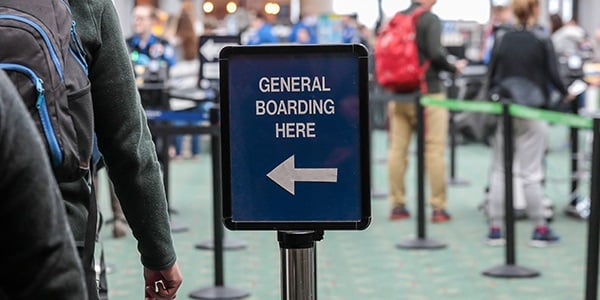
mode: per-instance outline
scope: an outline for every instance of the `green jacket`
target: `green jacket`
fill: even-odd
[[[79,35],[86,50],[93,101],[95,127],[99,148],[109,169],[109,176],[113,182],[126,217],[137,240],[142,264],[149,269],[159,270],[172,266],[176,260],[170,229],[165,192],[158,160],[134,79],[133,71],[116,11],[111,0],[71,0],[70,4]],[[85,237],[86,221],[85,198],[82,194],[82,185],[63,188],[63,197],[75,199],[67,208],[76,242],[81,245]]]

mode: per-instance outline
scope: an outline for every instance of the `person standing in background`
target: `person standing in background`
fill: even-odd
[[[266,18],[262,13],[258,12],[251,18],[250,29],[251,27],[252,32],[248,39],[246,43],[248,45],[255,45],[273,43],[279,42],[277,38],[273,33],[273,28]]]
[[[540,13],[540,0],[513,0],[512,7],[516,22],[514,29],[504,34],[502,40],[495,44],[488,70],[490,81],[490,93],[492,99],[503,100],[534,107],[546,107],[549,102],[549,86],[551,85],[570,101],[574,99],[568,92],[561,80],[558,71],[558,63],[553,45],[549,35],[536,23]],[[546,219],[542,181],[544,177],[543,162],[547,144],[548,123],[544,121],[524,119],[513,117],[514,160],[519,166],[519,170],[513,170],[514,176],[520,178],[523,185],[525,199],[527,203],[527,214],[534,224],[530,245],[536,247],[542,247],[558,242],[559,238],[549,227]],[[502,232],[504,225],[504,206],[505,198],[504,191],[503,124],[500,120],[494,143],[489,204],[490,225],[486,243],[492,246],[503,245],[505,241]]]
[[[490,19],[487,25],[485,26],[484,31],[481,59],[484,64],[488,64],[490,59],[493,46],[496,39],[512,27],[513,19],[512,11],[510,7],[510,0],[493,0],[490,15]]]
[[[167,40],[154,35],[153,30],[153,26],[157,20],[157,13],[155,7],[148,5],[140,5],[135,7],[133,12],[134,20],[134,34],[126,40],[127,45],[130,53],[138,53],[134,59],[134,63],[144,65],[148,64],[150,60],[155,59],[166,62],[169,67],[173,66],[176,62],[176,57],[174,49]]]
[[[414,103],[396,101],[392,99],[388,105],[390,145],[388,155],[388,171],[389,177],[391,209],[389,217],[390,220],[398,220],[410,217],[410,213],[406,207],[406,195],[404,179],[408,162],[408,149],[416,124],[416,107]],[[429,63],[425,73],[425,87],[421,92],[428,97],[439,99],[445,98],[442,88],[442,83],[439,77],[439,72],[443,70],[453,73],[459,73],[466,65],[466,61],[460,60],[452,65],[447,59],[447,52],[441,44],[441,25],[439,17],[431,12],[431,8],[436,4],[437,0],[413,0],[411,6],[401,13],[410,14],[418,8],[425,10],[417,20],[417,43],[421,65],[428,61]],[[447,212],[446,185],[445,150],[448,131],[448,112],[445,108],[433,107],[426,107],[425,112],[425,166],[431,191],[429,202],[432,208],[431,221],[439,223],[451,220],[451,215]]]

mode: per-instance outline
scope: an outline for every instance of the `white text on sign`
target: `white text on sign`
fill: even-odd
[[[318,115],[335,115],[335,103],[333,99],[322,97],[326,99],[269,99],[265,100],[261,99],[256,100],[255,105],[255,112],[256,116],[295,116]],[[326,85],[326,76],[316,76],[312,77],[304,76],[291,76],[289,77],[261,77],[258,82],[258,87],[261,92],[266,94],[285,93],[306,93],[331,92],[331,88]],[[317,138],[315,122],[297,122],[275,122],[275,138]]]

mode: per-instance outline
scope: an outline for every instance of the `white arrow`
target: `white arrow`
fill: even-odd
[[[209,61],[213,61],[218,58],[220,52],[223,47],[230,45],[239,45],[236,43],[227,42],[225,43],[217,43],[212,39],[208,39],[200,48],[200,53]]]
[[[299,181],[302,182],[337,182],[337,168],[295,168],[295,156],[292,155],[276,167],[266,175],[273,181],[293,195],[295,195],[295,182]]]
[[[200,52],[208,61],[212,61],[218,56],[218,52],[219,52],[222,46],[221,45],[215,44],[213,39],[209,39],[200,47]]]

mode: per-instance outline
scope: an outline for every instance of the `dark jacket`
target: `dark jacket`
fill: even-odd
[[[498,95],[503,98],[507,98],[516,103],[537,107],[544,107],[548,105],[550,89],[550,84],[563,95],[567,94],[566,88],[561,81],[558,71],[558,63],[551,39],[539,28],[528,29],[521,27],[506,32],[499,41],[495,43],[489,68],[490,88],[490,93]]]
[[[70,3],[77,29],[87,54],[94,110],[95,130],[98,140],[99,148],[109,169],[109,174],[121,203],[123,210],[137,240],[142,264],[150,269],[159,270],[172,266],[177,261],[171,237],[165,192],[159,163],[135,82],[131,63],[116,11],[111,0],[71,0]],[[75,239],[81,244],[85,236],[85,203],[71,206],[72,216],[70,220]],[[85,201],[86,191],[76,188],[66,189],[62,190],[64,196]]]
[[[0,70],[0,214],[0,229],[3,241],[0,247],[0,265],[3,269],[0,273],[0,299],[53,299],[76,300],[87,299],[81,266],[67,221],[61,195],[53,175],[43,142],[19,95],[4,72]]]
[[[447,71],[451,73],[455,73],[456,69],[454,65],[448,62],[446,49],[441,44],[441,23],[438,16],[429,11],[425,11],[420,17],[417,23],[417,43],[420,55],[421,64],[428,60],[430,64],[425,74],[427,86],[427,93],[438,93],[442,92],[442,83],[439,77],[440,71]],[[405,14],[411,14],[421,4],[415,1],[408,9],[401,12]]]

